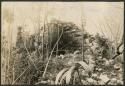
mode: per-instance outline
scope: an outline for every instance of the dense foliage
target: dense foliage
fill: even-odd
[[[10,67],[14,68],[9,70],[14,74],[10,79],[14,78],[12,79],[14,80],[9,82],[12,84],[63,84],[75,84],[92,85],[109,84],[113,85],[117,84],[123,84],[123,54],[119,55],[116,59],[112,59],[115,53],[114,46],[112,42],[109,39],[97,34],[95,36],[88,33],[84,31],[84,32],[78,27],[74,24],[70,22],[64,22],[56,20],[51,21],[53,22],[47,24],[40,28],[38,32],[31,35],[23,33],[23,27],[18,27],[16,46],[13,46],[12,51],[12,58],[13,56]],[[45,77],[43,77],[43,74],[45,70],[48,60],[50,60],[46,72]],[[84,40],[84,46],[82,44],[81,40]],[[8,50],[4,47],[2,47],[2,50]],[[4,52],[2,52],[3,57],[5,58]],[[84,53],[84,58],[83,60],[83,56],[82,52],[85,52]],[[82,45],[84,48],[84,51],[82,51]],[[2,43],[2,45],[5,44],[6,43]],[[52,47],[56,46],[54,49]],[[52,58],[50,59],[50,54]],[[58,43],[56,43],[57,41],[58,39]],[[83,37],[84,34],[84,39]]]

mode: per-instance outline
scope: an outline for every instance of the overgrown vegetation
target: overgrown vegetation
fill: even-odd
[[[13,46],[11,52],[11,57],[12,57],[9,61],[9,67],[6,68],[6,64],[4,64],[4,63],[7,58],[8,48],[6,48],[6,44],[7,42],[5,37],[2,37],[2,48],[1,46],[2,62],[3,60],[1,67],[7,69],[2,71],[8,72],[2,76],[6,78],[2,81],[6,84],[72,84],[93,85],[100,85],[100,84],[104,85],[108,84],[109,85],[119,85],[123,84],[123,63],[124,65],[123,58],[123,54],[120,50],[115,50],[115,46],[113,44],[109,39],[104,37],[99,34],[94,35],[96,36],[90,34],[84,30],[84,32],[78,27],[74,24],[70,22],[65,22],[57,20],[54,20],[47,24],[46,24],[40,28],[38,32],[31,35],[27,34],[23,31],[24,27],[20,26],[18,29],[16,44],[16,46]],[[83,39],[84,41],[84,46],[83,46],[82,41]],[[124,44],[119,43],[120,47]],[[83,57],[83,51],[84,53],[84,60]],[[85,50],[82,50],[82,46],[84,49]],[[116,52],[114,51],[118,51],[121,53]],[[84,39],[83,37],[84,34]],[[123,46],[122,49],[123,50]]]

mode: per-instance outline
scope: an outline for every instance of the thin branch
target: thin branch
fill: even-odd
[[[118,30],[116,34],[116,44],[118,44],[117,41],[118,43],[118,38],[120,37],[118,37],[120,34],[120,29],[121,25],[119,24]]]
[[[58,49],[59,43],[57,43],[57,51],[56,49],[57,53],[56,51],[56,58],[58,54]],[[58,28],[58,34],[57,32],[58,35],[57,35],[59,39],[59,26],[58,26],[57,30]]]
[[[106,36],[103,31],[101,25],[99,23],[99,27],[103,35],[106,37]]]
[[[96,24],[94,20],[91,19],[91,21],[94,21],[92,22],[103,35],[103,36],[107,37],[106,36],[104,33],[100,24],[98,25]]]
[[[24,42],[24,46],[30,58],[29,59],[33,64],[36,70],[38,70],[38,69],[34,63],[34,61],[33,61],[29,52]]]
[[[46,24],[47,16],[48,16],[47,13],[44,15],[44,20],[43,25],[44,23],[43,27],[43,31],[42,38],[42,57],[44,61],[44,36]]]
[[[114,35],[113,34],[112,29],[108,22],[106,22],[107,26],[108,26],[111,33],[113,39],[115,39]],[[108,21],[105,17],[103,18],[106,19]]]
[[[85,27],[84,26],[86,22],[84,21],[83,20],[84,15],[82,11],[82,6],[81,9],[81,25],[83,33],[82,34],[82,58],[84,61],[84,29]],[[85,20],[85,19],[84,18],[84,20]],[[84,24],[84,25],[83,26],[83,24]]]
[[[122,41],[121,42],[117,48],[117,51],[115,57],[114,55],[112,59],[114,59],[118,56],[122,54],[124,50],[120,52],[119,48],[120,50],[120,48],[123,44],[123,38],[122,36]]]
[[[108,32],[106,28],[106,26],[104,22],[102,22],[102,26],[104,27],[105,32],[107,32]],[[106,33],[104,34],[107,35]],[[101,21],[100,20],[100,22],[101,22]]]
[[[122,29],[119,28],[120,30],[119,31],[118,38],[117,39],[120,39],[120,35],[123,33],[120,32],[123,32]],[[122,26],[120,27],[122,28]],[[118,41],[120,40],[118,40],[116,40]]]
[[[123,39],[117,48],[117,51],[119,51],[119,49],[122,45],[123,43]]]
[[[61,38],[63,33],[63,29],[62,28],[62,32],[59,38],[55,44],[52,50],[49,58],[47,63],[42,77],[44,77],[46,73],[49,63],[49,61],[50,61],[54,50],[57,44]]]
[[[23,74],[19,74],[21,75],[12,83],[12,85],[15,84],[16,81],[27,71],[29,67],[25,69],[22,73]]]

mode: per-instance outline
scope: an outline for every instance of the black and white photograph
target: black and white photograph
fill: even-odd
[[[124,52],[124,1],[119,1],[115,2],[103,1],[99,2],[99,1],[94,2],[92,1],[87,2],[87,1],[72,2],[56,1],[40,1],[34,2],[30,1],[24,2],[26,1],[19,1],[15,2],[13,1],[9,2],[3,1],[1,4],[1,84],[4,85],[124,85]]]

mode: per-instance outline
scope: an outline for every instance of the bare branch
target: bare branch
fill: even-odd
[[[116,55],[111,59],[114,59],[118,56],[122,54],[124,50],[122,51],[120,51],[120,48],[123,44],[123,38],[122,36],[122,41],[121,42],[117,48],[117,50]]]
[[[15,84],[16,81],[26,72],[29,68],[29,67],[25,69],[22,73],[23,74],[19,74],[21,75],[12,83],[12,85]]]
[[[43,76],[44,77],[46,73],[48,67],[49,61],[50,61],[54,50],[56,46],[61,38],[63,34],[63,30],[60,36],[54,46],[52,50],[49,58],[44,71]]]

